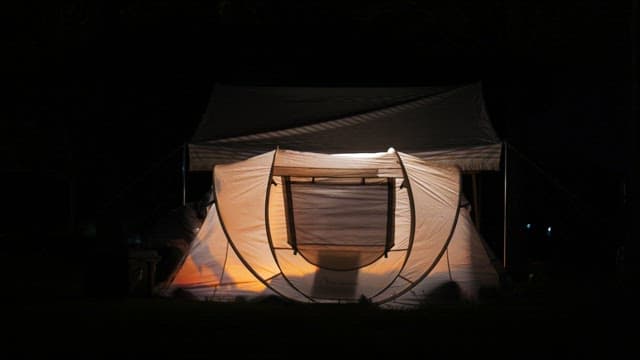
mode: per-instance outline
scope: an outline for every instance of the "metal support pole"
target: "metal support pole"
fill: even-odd
[[[503,144],[504,158],[504,182],[503,205],[503,266],[506,270],[507,266],[507,224],[508,202],[508,145],[505,141]]]
[[[473,210],[475,225],[477,230],[480,231],[480,215],[478,187],[478,182],[477,175],[478,174],[475,173],[471,174],[472,179],[473,195]]]
[[[186,206],[186,174],[187,152],[187,146],[186,142],[183,146],[182,151],[181,177],[182,193],[182,206]]]

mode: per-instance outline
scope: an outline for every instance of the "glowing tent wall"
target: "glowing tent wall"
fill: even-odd
[[[239,296],[252,297],[277,294],[294,300],[312,302],[341,301],[355,301],[362,296],[386,306],[417,306],[430,292],[451,281],[457,282],[465,297],[474,299],[482,286],[496,286],[498,279],[481,239],[469,218],[468,210],[459,208],[460,175],[456,167],[431,166],[417,158],[401,153],[350,154],[330,155],[278,150],[266,153],[241,162],[215,167],[216,206],[212,207],[181,268],[164,292],[168,294],[181,289],[201,299],[214,300],[229,300]],[[277,181],[285,173],[304,176],[347,179],[357,177],[393,179],[394,202],[393,247],[373,263],[351,270],[333,270],[316,266],[294,251],[289,240],[282,184]],[[355,217],[348,219],[357,225],[368,219]]]

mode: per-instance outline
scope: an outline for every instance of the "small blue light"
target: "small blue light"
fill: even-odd
[[[552,228],[553,227],[549,226],[547,228],[547,235],[550,236],[551,236]]]
[[[530,223],[528,223],[525,225],[526,229],[531,229],[532,228],[532,224]]]

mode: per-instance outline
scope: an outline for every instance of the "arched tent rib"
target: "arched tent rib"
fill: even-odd
[[[224,216],[222,215],[221,202],[218,196],[220,193],[220,186],[216,181],[216,202],[218,205],[218,209],[217,214],[222,228],[229,244],[232,248],[234,252],[245,266],[265,287],[269,288],[279,295],[285,297],[283,293],[278,291],[272,287],[258,271],[250,264],[234,242],[225,223]],[[275,151],[273,151],[245,161],[250,161],[260,157],[268,156],[271,152],[273,155],[269,172],[270,174],[273,167],[273,159],[275,156]],[[279,271],[274,271],[266,278],[272,278],[278,275]],[[266,184],[267,188],[271,185],[269,180]],[[214,169],[214,179],[217,180],[216,174]]]
[[[269,212],[269,202],[271,190],[272,182],[272,178],[274,170],[275,161],[279,150],[275,149],[272,165],[269,173],[268,182],[265,200],[265,228],[270,249],[273,258],[277,265],[279,270],[282,277],[290,287],[296,291],[309,301],[314,302],[315,300],[310,297],[296,287],[288,278],[285,273],[282,269],[277,257],[276,253],[276,249],[274,248],[273,243],[271,232]]]
[[[415,235],[415,204],[413,198],[413,194],[411,188],[411,182],[407,174],[407,172],[401,157],[397,151],[395,153],[398,159],[398,162],[402,170],[404,178],[403,181],[407,190],[409,201],[410,212],[411,216],[410,229],[409,243],[407,247],[405,258],[401,267],[396,276],[388,285],[383,288],[377,293],[370,298],[374,298],[378,296],[386,291],[396,282],[397,278],[401,276],[402,272],[404,269],[411,254],[411,252]]]
[[[222,296],[247,292],[241,286],[254,276],[256,285],[261,284],[255,295],[272,292],[280,296],[302,302],[355,301],[363,295],[375,303],[382,304],[399,305],[417,284],[424,285],[430,279],[429,274],[441,263],[458,222],[460,194],[460,173],[456,168],[432,166],[419,159],[403,153],[353,154],[336,155],[288,152],[286,160],[276,162],[280,149],[239,163],[216,167],[215,178],[217,212],[210,214],[218,218],[219,239],[232,248],[233,266],[228,279],[219,279],[219,286],[224,289]],[[357,271],[327,270],[308,263],[302,256],[294,256],[283,231],[286,225],[282,199],[271,206],[270,201],[280,198],[272,183],[276,165],[291,165],[303,170],[302,174],[313,173],[314,166],[326,173],[340,174],[348,178],[353,174],[378,174],[378,178],[388,178],[390,174],[395,174],[393,191],[399,196],[395,216],[402,213],[401,221],[395,225],[401,237],[394,240],[402,249],[391,249],[388,259],[382,258],[370,265],[365,265]],[[325,281],[354,281],[346,293],[339,288],[316,288],[318,279]],[[193,280],[190,285],[194,292],[200,294],[208,287],[214,288],[216,283]],[[276,211],[276,225],[272,222],[270,210]],[[236,279],[233,273],[242,269],[242,275]],[[366,218],[354,218],[354,225]],[[276,239],[271,232],[274,225],[276,230]],[[327,164],[333,164],[335,168],[327,168]],[[339,273],[348,277],[334,277]],[[434,283],[441,281],[437,276]]]
[[[325,158],[315,162],[315,170],[308,170],[314,167],[308,168],[309,164],[303,160],[311,153],[287,152],[289,161],[282,162],[294,166],[288,170],[299,174],[301,168],[306,175],[318,171],[323,174],[338,174],[338,176],[349,176],[354,173],[374,175],[379,173],[379,177],[383,178],[391,174],[401,175],[400,170],[396,163],[397,155],[386,153],[378,153],[377,157],[382,156],[387,158],[382,162],[372,157],[368,160],[361,158],[375,154],[342,154],[338,155],[318,154],[311,154]],[[313,268],[319,271],[318,267],[302,260],[300,254],[293,256],[289,253],[294,249],[285,247],[279,247],[274,244],[272,237],[270,237],[272,252],[277,259],[281,259],[287,263],[287,267],[294,267],[302,261],[307,268]],[[359,277],[371,278],[376,271],[380,271],[380,265],[375,262],[360,268]],[[302,278],[297,277],[296,282],[302,281],[303,286],[311,295],[311,291],[309,280],[313,273],[307,273],[306,277]],[[388,278],[388,271],[399,272],[399,267],[393,266],[378,276],[379,281]],[[393,264],[397,263],[398,256],[403,256],[399,253],[395,253],[387,260],[387,264]],[[345,159],[360,165],[349,169],[342,167]],[[323,270],[325,274],[341,274],[350,271],[342,270]],[[368,292],[366,284],[356,285],[360,291]],[[288,278],[288,272],[281,266],[283,276]],[[326,167],[328,161],[335,167],[330,169]],[[293,281],[288,281],[299,290],[305,292],[296,286]],[[393,191],[397,190],[395,184]],[[382,258],[383,252],[378,259]],[[371,161],[375,163],[368,165]],[[392,169],[397,167],[398,171]],[[344,301],[351,299],[340,299]],[[357,295],[362,294],[357,291]]]
[[[428,275],[439,262],[446,250],[453,234],[457,223],[457,219],[459,215],[459,197],[461,182],[461,175],[459,171],[456,171],[457,175],[457,187],[451,197],[455,196],[455,212],[446,239],[441,247],[435,246],[440,249],[436,256],[431,261],[424,261],[423,265],[417,267],[424,268],[424,272],[417,276],[411,274],[407,272],[401,272],[396,280],[401,279],[410,284],[410,286],[400,290],[395,289],[394,283],[389,286],[386,290],[379,293],[374,297],[382,297],[379,299],[375,299],[374,303],[387,303],[397,298],[411,290],[415,286],[426,278]],[[423,164],[423,161],[407,154],[399,153],[399,157],[403,156],[417,164]],[[413,196],[414,200],[421,195],[414,183],[414,190]],[[405,168],[409,184],[411,184],[412,173]],[[421,219],[424,219],[424,214],[417,214],[416,216]],[[418,244],[421,246],[428,245],[424,241]],[[408,255],[407,262],[414,259]],[[414,246],[411,246],[412,252],[415,255]],[[416,235],[421,239],[423,234]],[[420,256],[417,261],[424,260]],[[406,162],[402,162],[404,167]],[[442,201],[446,199],[439,199]]]

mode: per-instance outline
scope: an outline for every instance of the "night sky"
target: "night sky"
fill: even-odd
[[[3,124],[3,196],[12,211],[4,221],[2,235],[11,248],[55,252],[58,247],[70,252],[110,246],[89,239],[101,223],[119,221],[131,228],[180,204],[180,146],[190,137],[204,112],[214,83],[286,85],[427,85],[482,81],[489,114],[499,135],[539,170],[521,170],[519,190],[549,197],[523,213],[539,213],[560,203],[587,223],[596,218],[600,232],[615,229],[615,238],[596,240],[612,255],[629,235],[625,225],[629,220],[630,183],[635,135],[633,84],[638,75],[633,72],[632,1],[509,2],[505,1],[238,1],[93,1],[22,2],[9,8],[11,39],[5,46],[2,71],[5,85],[10,89]],[[190,200],[202,195],[197,186],[187,194]],[[49,211],[43,219],[38,213]]]

